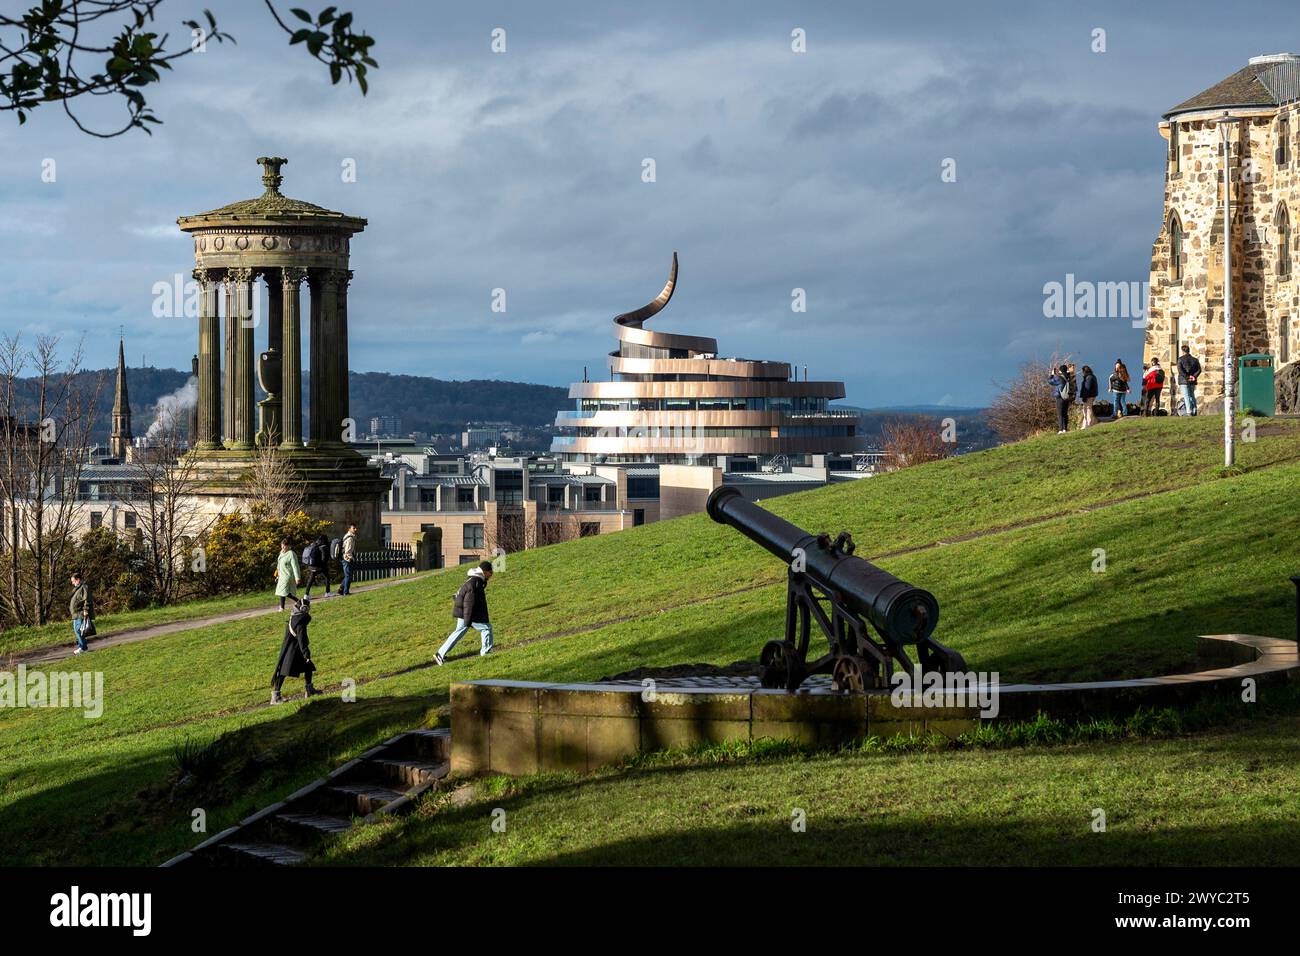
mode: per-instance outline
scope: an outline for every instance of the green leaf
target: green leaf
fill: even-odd
[[[341,80],[342,70],[340,66],[337,62],[331,62],[329,66],[332,83],[336,84]]]
[[[305,41],[308,37],[312,35],[312,31],[306,28],[297,30],[293,33],[290,42],[291,45]]]
[[[303,9],[299,8],[292,8],[290,12],[302,20],[308,23],[312,23],[313,21],[311,15]]]

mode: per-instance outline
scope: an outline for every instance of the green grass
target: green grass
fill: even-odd
[[[478,660],[473,637],[443,669],[430,666],[433,651],[448,629],[450,599],[464,572],[449,568],[422,581],[318,604],[311,640],[322,686],[355,679],[359,701],[252,709],[265,702],[284,618],[270,616],[199,628],[93,653],[76,664],[104,671],[105,715],[93,722],[72,711],[0,711],[0,840],[13,862],[153,864],[196,842],[189,811],[202,805],[211,834],[400,727],[418,724],[445,704],[450,682],[478,678],[590,680],[635,667],[755,658],[762,643],[779,632],[784,595],[784,567],[743,537],[699,515],[511,556],[489,590],[500,655]],[[853,530],[863,556],[919,549],[881,561],[888,569],[936,594],[943,609],[937,637],[960,650],[974,669],[1000,671],[1003,681],[1132,676],[1189,667],[1196,634],[1235,631],[1289,635],[1294,624],[1291,584],[1300,519],[1292,498],[1300,475],[1300,426],[1270,421],[1242,451],[1243,475],[1218,478],[1220,423],[1208,418],[1122,422],[1060,438],[1054,436],[847,485],[772,500],[767,506],[810,530]],[[234,734],[219,763],[239,787],[204,791],[203,803],[171,797],[182,776],[173,755],[186,739],[205,742]],[[274,763],[256,760],[260,736],[281,740]],[[1103,743],[1081,746],[1077,759],[1105,762]],[[853,757],[886,770],[897,753]],[[338,725],[332,746],[318,740],[319,723]],[[1096,548],[1106,549],[1107,571],[1092,572]],[[1136,499],[1088,513],[1078,509],[1131,497]],[[923,759],[984,759],[960,753]]]
[[[268,591],[193,600],[164,607],[152,607],[97,616],[95,620],[98,637],[103,638],[125,631],[182,621],[190,621],[223,614],[274,606],[278,601],[271,587]],[[9,655],[33,649],[65,644],[71,647],[75,642],[69,621],[61,620],[46,625],[16,627],[0,630],[0,662],[4,662]]]
[[[1300,851],[1300,831],[1294,825],[1300,790],[1300,759],[1294,746],[1300,719],[1292,716],[1197,737],[1053,747],[801,754],[773,745],[767,755],[659,761],[651,766],[605,770],[586,776],[556,774],[519,779],[491,778],[424,802],[411,817],[353,830],[333,844],[319,862],[353,865],[1112,865],[1292,865]],[[505,832],[490,828],[496,810],[505,810]],[[1105,812],[1105,833],[1092,830],[1097,808]],[[798,810],[805,813],[806,831],[791,828]]]

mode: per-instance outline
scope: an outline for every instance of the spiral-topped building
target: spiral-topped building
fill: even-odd
[[[845,397],[843,382],[797,380],[788,363],[718,357],[715,338],[647,330],[643,324],[669,304],[678,280],[678,259],[674,252],[669,280],[655,299],[639,309],[614,317],[619,348],[610,354],[611,381],[574,383],[569,392],[576,409],[558,414],[556,424],[577,432],[555,438],[551,450],[570,462],[692,464],[724,466],[730,456],[784,456],[797,462],[815,454],[847,454],[863,450],[856,433],[857,413],[828,409],[828,402]]]

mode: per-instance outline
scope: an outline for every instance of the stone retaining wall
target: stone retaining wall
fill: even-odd
[[[941,733],[952,738],[977,726],[982,718],[976,707],[896,708],[887,692],[839,695],[823,683],[794,694],[760,688],[753,680],[736,679],[730,687],[724,682],[657,681],[652,695],[639,683],[565,684],[494,680],[455,683],[451,688],[453,739],[451,765],[453,774],[501,773],[514,775],[546,771],[588,771],[637,753],[716,742],[787,739],[815,747],[829,747],[875,735]],[[1300,654],[1294,641],[1245,635],[1200,637],[1197,656],[1213,669],[1189,674],[1120,681],[998,686],[998,720],[1028,719],[1040,713],[1057,718],[1126,714],[1141,706],[1182,706],[1205,694],[1241,692],[1244,678],[1253,678],[1261,686],[1300,679]]]

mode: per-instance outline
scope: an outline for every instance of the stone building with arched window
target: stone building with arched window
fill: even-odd
[[[1227,112],[1244,120],[1228,125],[1232,195],[1232,289],[1236,354],[1257,352],[1275,355],[1280,379],[1296,374],[1296,369],[1283,369],[1300,355],[1300,282],[1292,266],[1296,237],[1292,224],[1300,209],[1300,78],[1300,55],[1280,54],[1253,57],[1245,68],[1166,112],[1158,129],[1168,143],[1162,228],[1153,245],[1144,362],[1157,358],[1169,370],[1186,343],[1204,366],[1198,392],[1212,409],[1223,393],[1224,312],[1221,130],[1214,120]],[[1166,388],[1165,401],[1176,401],[1177,389]]]

